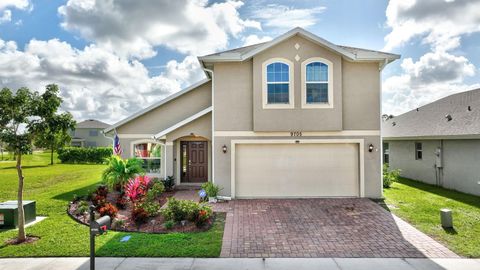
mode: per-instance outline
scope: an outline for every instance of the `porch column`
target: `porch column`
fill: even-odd
[[[166,173],[165,177],[172,176],[174,175],[173,168],[173,142],[166,142],[165,147],[165,165],[164,163]]]

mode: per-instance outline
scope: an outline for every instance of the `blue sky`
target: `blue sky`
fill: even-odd
[[[387,1],[370,0],[362,1],[217,1],[195,0],[157,1],[43,0],[1,0],[0,5],[0,81],[3,87],[17,88],[24,85],[40,91],[49,83],[57,83],[61,87],[65,110],[71,111],[77,119],[96,118],[109,122],[114,122],[199,80],[204,76],[196,60],[196,56],[272,39],[296,26],[300,26],[336,44],[394,52],[402,55],[402,59],[388,66],[383,73],[383,112],[391,114],[399,114],[450,94],[480,87],[479,67],[480,63],[480,1],[429,0]]]

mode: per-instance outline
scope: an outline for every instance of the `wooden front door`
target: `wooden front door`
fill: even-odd
[[[181,162],[181,182],[187,182],[191,183],[206,182],[208,181],[208,143],[205,141],[182,141],[181,144],[180,154]]]

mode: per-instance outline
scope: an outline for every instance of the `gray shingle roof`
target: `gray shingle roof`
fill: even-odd
[[[110,126],[109,124],[102,122],[98,120],[93,119],[90,119],[77,123],[76,128],[93,128],[104,129]]]
[[[382,137],[387,138],[433,137],[453,137],[457,136],[462,137],[476,137],[480,136],[480,89],[476,89],[451,95],[403,114],[382,122]]]

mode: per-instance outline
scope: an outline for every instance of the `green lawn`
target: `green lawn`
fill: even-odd
[[[41,237],[36,243],[13,246],[4,244],[4,241],[17,235],[15,230],[0,231],[0,257],[61,256],[89,256],[88,228],[72,220],[66,213],[66,207],[75,194],[85,194],[98,184],[104,165],[80,165],[62,164],[48,165],[49,153],[36,153],[25,157],[24,165],[25,185],[25,192],[24,199],[37,201],[37,215],[48,216],[46,220],[27,228],[27,233]],[[111,232],[96,238],[97,256],[134,256],[173,257],[218,257],[221,250],[224,222],[224,216],[220,215],[211,229],[207,232],[197,233],[152,234]],[[0,201],[15,200],[18,181],[15,168],[15,162],[7,161],[0,161]],[[131,235],[131,239],[127,242],[118,241],[126,235]]]
[[[400,217],[406,220],[418,229],[446,245],[450,249],[460,255],[467,257],[480,257],[480,197],[438,187],[407,179],[400,179],[400,181],[393,184],[391,188],[383,190],[387,205],[391,211]],[[439,210],[442,208],[450,208],[453,212],[454,230],[444,230],[440,224],[440,215]]]

